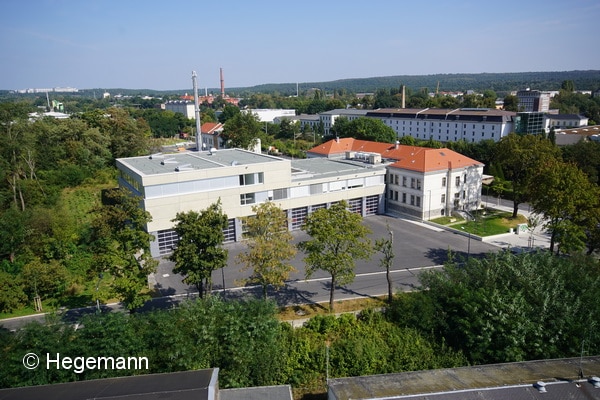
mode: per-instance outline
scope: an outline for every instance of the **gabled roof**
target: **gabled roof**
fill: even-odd
[[[390,166],[397,168],[421,172],[427,172],[441,170],[461,168],[472,166],[480,166],[482,163],[447,148],[437,149],[413,146],[397,145],[388,143],[376,142],[351,138],[341,138],[339,139],[334,139],[310,149],[308,152],[316,155],[330,157],[342,156],[348,151],[376,153],[380,154],[384,159],[393,160],[397,161]]]
[[[207,122],[202,124],[201,128],[201,132],[204,134],[215,134],[220,133],[223,129],[223,124],[221,123]]]

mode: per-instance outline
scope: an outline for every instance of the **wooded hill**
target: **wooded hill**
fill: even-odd
[[[576,90],[596,90],[600,88],[600,70],[588,70],[586,71],[526,72],[511,73],[445,74],[423,75],[404,75],[336,80],[327,82],[298,82],[298,88],[301,95],[312,89],[319,89],[326,92],[343,91],[354,93],[366,93],[375,92],[379,89],[398,88],[403,85],[415,92],[425,89],[429,92],[435,92],[439,85],[439,91],[459,91],[474,90],[480,92],[487,90],[493,90],[501,97],[508,92],[525,88],[540,90],[559,90],[562,82],[568,80],[573,81]],[[89,97],[100,96],[103,91],[130,96],[141,96],[146,95],[157,96],[190,93],[190,88],[161,91],[149,89],[97,88],[93,89],[84,89],[72,94],[63,94],[81,97]],[[255,93],[276,93],[286,96],[296,95],[297,83],[270,83],[247,87],[238,87],[226,88],[227,95],[243,97]],[[219,96],[220,88],[208,88],[208,92]],[[0,97],[8,96],[8,91],[0,91]]]

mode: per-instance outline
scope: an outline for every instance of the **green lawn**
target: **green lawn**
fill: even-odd
[[[443,217],[432,220],[431,222],[461,230],[479,236],[490,236],[504,233],[508,233],[511,228],[516,229],[519,223],[527,223],[527,219],[523,215],[518,215],[516,219],[511,219],[512,213],[495,210],[481,210],[474,213],[476,221],[467,221],[461,218],[451,217]]]

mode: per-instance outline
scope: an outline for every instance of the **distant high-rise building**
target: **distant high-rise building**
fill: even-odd
[[[532,90],[528,89],[518,91],[517,94],[519,111],[526,112],[548,112],[550,107],[550,100],[551,96],[550,92],[547,92],[535,90]]]

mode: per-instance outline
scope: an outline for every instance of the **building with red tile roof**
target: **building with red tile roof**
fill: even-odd
[[[224,148],[224,141],[221,135],[225,126],[221,123],[217,122],[207,122],[202,124],[201,129],[202,134],[201,139],[202,147],[205,149],[210,149],[214,148],[217,149]]]
[[[337,138],[317,146],[307,152],[309,158],[327,158],[366,159],[369,154],[379,154],[381,163],[387,163],[386,211],[410,215],[419,219],[430,219],[451,214],[455,211],[469,211],[479,208],[481,201],[481,182],[483,175],[483,163],[446,148],[438,149],[368,141],[349,138]]]

